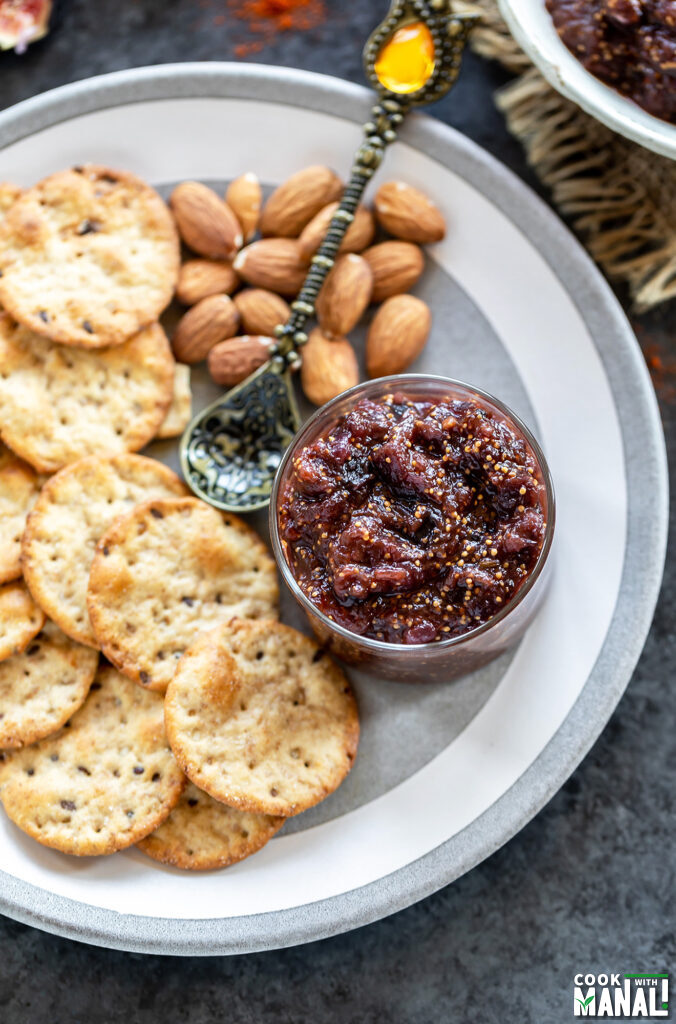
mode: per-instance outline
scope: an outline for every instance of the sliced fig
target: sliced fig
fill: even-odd
[[[29,44],[42,38],[47,34],[52,6],[52,0],[0,0],[0,50],[7,49],[15,49],[17,53],[24,52]]]

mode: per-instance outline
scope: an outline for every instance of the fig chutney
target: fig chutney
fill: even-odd
[[[676,124],[676,0],[546,0],[546,6],[562,41],[589,72],[630,98],[654,116]]]
[[[545,540],[547,499],[542,471],[530,445],[513,424],[477,396],[464,398],[445,393],[440,382],[438,395],[395,392],[374,398],[364,397],[307,443],[294,450],[277,499],[277,521],[282,550],[293,577],[305,597],[332,622],[355,634],[395,645],[419,645],[456,638],[490,621],[514,599],[536,566]]]

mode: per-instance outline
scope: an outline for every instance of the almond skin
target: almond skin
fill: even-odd
[[[409,185],[399,181],[390,181],[381,185],[376,194],[374,201],[375,214],[379,224],[390,234],[396,238],[421,244],[436,243],[445,237],[446,230],[445,220],[439,209],[424,193]]]
[[[315,405],[320,406],[357,384],[359,380],[359,371],[355,351],[347,339],[329,339],[317,327],[311,332],[307,343],[302,348],[301,384],[306,397]]]
[[[372,378],[401,373],[418,357],[424,348],[428,337],[431,324],[431,314],[427,305],[417,297],[402,294],[391,297],[384,301],[376,313],[369,329],[366,346],[366,364],[368,376]]]
[[[263,238],[248,245],[239,252],[233,263],[234,270],[250,285],[276,292],[282,295],[295,297],[302,285],[308,270],[300,257],[297,240],[289,238]]]
[[[317,318],[321,329],[325,335],[338,338],[348,334],[358,323],[370,302],[373,286],[373,273],[368,263],[360,255],[350,253],[338,258],[334,266],[328,275],[316,302]]]
[[[208,355],[207,362],[210,374],[215,383],[225,387],[232,387],[239,383],[261,366],[270,358],[270,347],[274,342],[272,338],[259,336],[241,335],[220,342],[212,348]]]
[[[306,225],[326,204],[339,198],[342,192],[343,184],[336,174],[326,166],[313,165],[294,174],[275,190],[268,199],[264,206],[260,221],[260,229],[263,236],[297,237]]]
[[[419,246],[409,242],[392,240],[383,242],[366,249],[361,255],[369,264],[372,270],[374,281],[373,285],[372,302],[378,303],[392,295],[408,291],[418,280],[424,270],[424,256]]]
[[[242,245],[242,233],[240,225],[234,213],[218,195],[211,189],[199,182],[188,181],[176,186],[170,198],[170,206],[173,212],[180,235],[185,244],[202,256],[215,260],[226,260],[232,257]]]
[[[184,314],[177,326],[172,339],[172,346],[176,359],[181,363],[193,364],[205,359],[210,350],[219,342],[234,335],[239,327],[239,314],[232,300],[227,295],[220,294],[204,298]]]
[[[240,314],[242,328],[247,334],[252,335],[274,336],[274,328],[279,324],[285,323],[289,318],[291,311],[287,302],[280,296],[268,290],[256,288],[247,288],[238,293],[233,299]]]
[[[356,211],[354,219],[348,228],[339,249],[339,253],[354,252],[360,252],[370,244],[375,232],[375,220],[370,210],[363,206],[359,206]],[[332,218],[338,208],[338,201],[329,204],[319,211],[305,227],[298,240],[302,257],[308,262],[316,251],[325,236]]]
[[[257,228],[262,206],[262,190],[257,176],[252,172],[247,172],[233,180],[226,191],[225,198],[227,204],[234,212],[241,226],[244,242],[250,242]]]
[[[186,261],[180,268],[176,291],[176,297],[182,304],[190,306],[211,295],[222,293],[231,294],[237,287],[239,283],[239,278],[229,262],[200,259]]]

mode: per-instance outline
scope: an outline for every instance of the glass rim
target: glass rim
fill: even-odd
[[[274,556],[284,581],[303,608],[318,619],[327,630],[352,643],[358,643],[374,653],[391,655],[398,650],[410,652],[443,650],[462,646],[483,635],[502,622],[518,607],[533,588],[543,570],[552,546],[556,519],[556,508],[554,486],[548,463],[540,444],[531,431],[509,407],[484,389],[453,378],[431,374],[397,374],[361,382],[320,407],[303,423],[285,452],[275,476],[270,501],[270,532]],[[360,395],[372,388],[395,384],[401,387],[418,383],[430,383],[452,388],[461,388],[492,404],[517,428],[531,448],[541,473],[547,499],[547,519],[543,544],[534,567],[527,580],[501,610],[487,621],[460,635],[444,640],[435,640],[420,644],[391,643],[354,632],[335,622],[310,601],[298,584],[285,557],[279,532],[277,509],[279,487],[288,462],[317,421],[338,405],[350,399],[357,400]]]

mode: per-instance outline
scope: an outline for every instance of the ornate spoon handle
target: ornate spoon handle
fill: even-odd
[[[459,73],[462,53],[475,18],[450,13],[450,0],[393,0],[388,16],[371,35],[364,48],[364,63],[367,76],[379,95],[379,101],[372,109],[372,119],[364,125],[365,140],[356,152],[350,177],[323,241],[313,257],[301,291],[292,305],[289,319],[274,330],[277,340],[273,362],[276,369],[297,368],[302,360],[297,349],[309,340],[304,325],[314,314],[316,301],[326,277],[333,266],[345,233],[352,221],[367,184],[380,165],[386,147],[396,140],[398,129],[410,107],[427,104],[444,95],[453,85]],[[390,40],[396,45],[396,33],[408,26],[428,32],[434,59],[429,75],[416,90],[393,91],[392,75],[387,78],[390,87],[385,86],[381,77],[383,65],[382,55]]]

